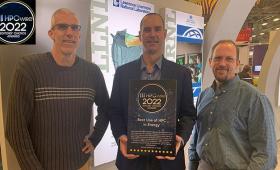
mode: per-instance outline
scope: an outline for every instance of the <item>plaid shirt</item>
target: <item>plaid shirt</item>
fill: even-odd
[[[193,137],[189,151],[190,155],[190,160],[196,163],[200,158],[206,162],[215,169],[242,169],[267,170],[275,168],[277,162],[276,151],[277,153],[276,139],[274,125],[274,114],[268,98],[259,92],[252,86],[240,80],[237,75],[234,79],[229,81],[217,89],[215,82],[201,94],[198,100],[197,110],[198,116],[197,122],[193,131]]]

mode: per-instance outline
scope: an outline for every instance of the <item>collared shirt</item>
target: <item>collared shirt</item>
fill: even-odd
[[[194,150],[190,148],[190,152],[196,151],[199,157],[215,169],[242,169],[267,170],[275,168],[277,162],[276,151],[276,140],[274,126],[274,114],[268,98],[259,92],[252,86],[245,82],[240,80],[237,75],[234,79],[229,81],[218,88],[214,81],[213,85],[202,92],[198,100],[198,104],[197,108],[198,116],[197,123],[195,127],[193,136],[197,136],[197,138],[196,145],[195,149],[195,143],[190,143]]]
[[[143,60],[143,54],[141,57],[141,67],[140,65],[141,73],[141,80],[160,80],[161,74],[162,58],[162,57],[157,61],[153,67],[153,71],[150,73],[147,72],[146,65]]]

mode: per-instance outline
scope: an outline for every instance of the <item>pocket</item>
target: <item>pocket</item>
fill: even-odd
[[[242,131],[247,131],[248,125],[247,127],[248,118],[248,114],[244,111],[238,111],[235,108],[233,115],[234,113],[234,115],[232,119],[232,126],[235,130]]]

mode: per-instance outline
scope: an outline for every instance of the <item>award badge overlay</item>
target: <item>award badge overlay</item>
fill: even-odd
[[[175,138],[176,134],[176,101],[177,95],[176,84],[176,80],[134,80],[130,81],[128,115],[128,142],[127,147],[128,153],[139,155],[154,155],[171,156],[175,156],[176,152],[175,148],[176,144]]]
[[[36,40],[35,31],[35,9],[36,7],[35,0],[10,1],[6,1],[0,0],[0,44],[35,44]]]

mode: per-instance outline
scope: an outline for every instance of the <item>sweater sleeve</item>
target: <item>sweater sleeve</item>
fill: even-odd
[[[33,91],[34,86],[31,78],[27,76],[26,72],[23,68],[27,66],[22,63],[18,67],[15,73],[10,92],[10,96],[8,106],[7,118],[6,127],[6,137],[8,140],[15,153],[20,165],[22,170],[29,169],[43,169],[42,166],[37,157],[34,150],[28,127],[29,127],[29,123],[32,116],[33,111],[34,89]]]
[[[94,130],[89,139],[92,143],[95,148],[101,140],[106,131],[107,128],[109,123],[108,113],[108,107],[109,97],[104,79],[103,75],[100,69],[99,68],[95,71],[97,71],[96,75],[97,75],[95,80],[96,80],[97,85],[96,92],[95,103],[97,106],[97,111],[98,113],[96,117],[95,116],[96,122],[94,128]]]

